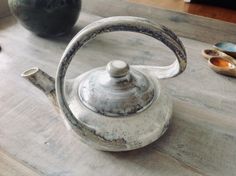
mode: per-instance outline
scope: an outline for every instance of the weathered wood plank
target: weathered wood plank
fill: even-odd
[[[87,0],[83,2],[83,10],[88,12],[94,14],[104,17],[113,16],[137,16],[144,17],[167,26],[173,30],[179,35],[184,37],[191,38],[196,40],[214,44],[220,41],[227,41],[236,42],[236,24],[215,20],[209,18],[192,15],[186,13],[168,10],[147,6],[142,5],[134,3],[127,2],[127,0],[96,0],[96,4],[93,0]]]
[[[30,168],[19,162],[11,156],[8,156],[10,155],[4,152],[4,151],[0,149],[0,176],[39,176],[39,174],[35,172],[32,168]]]
[[[0,44],[2,48],[0,55],[0,108],[0,146],[19,160],[36,169],[43,175],[57,176],[96,175],[112,175],[117,176],[122,175],[149,176],[160,175],[191,176],[210,175],[219,176],[226,175],[231,176],[235,175],[236,169],[236,111],[234,107],[236,100],[235,89],[236,79],[219,75],[210,70],[200,54],[201,49],[210,47],[210,44],[188,39],[182,38],[183,42],[186,47],[189,58],[189,64],[187,69],[182,75],[172,79],[162,80],[167,90],[175,98],[173,119],[170,128],[162,138],[151,145],[142,149],[130,152],[118,153],[110,153],[97,151],[80,142],[72,133],[67,131],[59,117],[45,96],[38,90],[19,76],[21,72],[33,66],[38,66],[52,75],[55,74],[60,57],[69,41],[77,31],[89,23],[102,17],[89,14],[82,13],[74,32],[64,37],[56,39],[44,39],[33,35],[14,22],[11,17],[0,22]],[[80,51],[73,62],[68,77],[73,77],[85,71],[95,67],[104,65],[112,59],[123,59],[132,64],[166,64],[173,60],[174,55],[161,44],[148,37],[137,34],[119,32],[100,36]]]

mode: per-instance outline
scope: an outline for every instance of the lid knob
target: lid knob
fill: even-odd
[[[123,77],[127,75],[129,71],[129,66],[126,62],[119,60],[116,60],[109,62],[107,65],[106,69],[110,76],[116,78],[118,78]]]

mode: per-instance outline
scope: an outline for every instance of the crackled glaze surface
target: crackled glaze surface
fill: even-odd
[[[114,68],[110,68],[110,64],[117,61],[111,61],[107,67],[109,69],[97,69],[92,72],[84,77],[79,86],[78,90],[79,97],[81,102],[87,107],[91,110],[95,112],[106,116],[115,117],[119,117],[124,118],[128,115],[135,114],[143,111],[151,105],[154,99],[155,94],[158,94],[158,88],[157,90],[153,83],[147,76],[135,69],[128,69],[124,75],[119,77],[114,77]],[[120,75],[118,68],[116,74]],[[113,72],[111,77],[111,72]],[[75,96],[78,96],[76,93]]]
[[[86,76],[89,72],[78,77],[74,82],[73,88],[68,94],[67,98],[68,104],[73,114],[79,122],[87,127],[83,129],[83,133],[77,129],[74,130],[78,133],[82,140],[90,146],[95,147],[96,149],[108,151],[124,151],[136,149],[147,145],[153,142],[159,138],[167,129],[171,118],[172,112],[172,102],[170,97],[166,93],[164,89],[162,89],[157,80],[152,80],[155,88],[159,92],[154,97],[154,99],[151,105],[143,111],[138,113],[116,118],[107,116],[88,110],[81,101],[77,95],[77,90],[81,82]],[[99,68],[95,70],[102,70],[105,68]],[[152,77],[150,74],[146,76]],[[93,72],[94,70],[89,71]]]
[[[109,151],[123,151],[135,149],[142,147],[154,141],[159,138],[161,134],[165,131],[171,115],[172,107],[169,99],[160,91],[157,78],[167,78],[176,76],[185,70],[187,63],[186,53],[182,43],[174,33],[162,25],[152,23],[146,19],[136,17],[123,16],[119,17],[112,17],[103,19],[95,22],[87,26],[76,35],[69,44],[63,55],[58,68],[56,79],[56,91],[58,102],[62,112],[74,131],[87,143],[98,149]],[[96,112],[96,106],[95,109],[95,113],[87,108],[84,108],[84,104],[80,104],[81,101],[72,89],[72,94],[66,95],[64,88],[64,80],[67,69],[75,53],[86,43],[100,34],[114,31],[127,31],[141,33],[152,37],[162,42],[174,52],[177,58],[171,65],[162,67],[154,66],[133,66],[133,68],[138,70],[151,79],[152,79],[159,95],[156,101],[153,101],[149,108],[141,113],[131,114],[135,117],[130,118],[114,119],[112,120],[106,116],[100,116],[101,112]],[[107,106],[114,107],[114,104],[108,104]],[[143,131],[141,136],[139,130]],[[67,101],[65,96],[69,97]],[[77,87],[73,89],[79,89]],[[130,101],[127,96],[128,101]]]

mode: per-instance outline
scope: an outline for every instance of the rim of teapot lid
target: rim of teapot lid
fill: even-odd
[[[157,91],[155,88],[154,83],[149,78],[139,71],[129,66],[126,62],[119,60],[115,60],[107,63],[106,69],[102,68],[93,70],[83,78],[79,86],[78,91],[79,96],[80,100],[86,107],[95,112],[99,113],[103,115],[114,117],[120,117],[125,116],[139,112],[143,111],[152,104],[155,95]]]

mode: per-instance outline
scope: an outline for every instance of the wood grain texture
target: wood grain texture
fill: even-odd
[[[0,21],[0,44],[2,48],[0,55],[0,108],[0,146],[20,161],[37,170],[41,175],[56,176],[99,175],[108,176],[112,175],[117,176],[125,175],[136,176],[154,176],[159,175],[182,176],[234,176],[236,171],[236,112],[235,108],[236,100],[235,90],[236,80],[231,78],[215,74],[207,65],[207,61],[201,57],[201,49],[212,47],[210,44],[189,39],[182,38],[188,54],[188,66],[185,72],[178,77],[161,81],[166,90],[173,96],[174,102],[173,120],[168,131],[161,139],[142,149],[129,152],[117,153],[102,152],[93,149],[79,141],[77,137],[67,130],[62,121],[44,94],[21,77],[20,73],[33,66],[37,66],[54,76],[61,56],[67,44],[78,30],[101,17],[92,14],[82,13],[74,31],[66,36],[55,39],[44,39],[33,35],[24,29],[10,17]],[[130,64],[166,65],[175,57],[165,46],[151,38],[139,34],[114,32],[110,34],[102,35],[92,42],[87,44],[75,57],[67,77],[73,77],[92,68],[105,65],[109,61],[117,59],[125,60]],[[106,11],[108,7],[104,6],[104,15],[108,15]],[[114,16],[121,13],[114,9]],[[134,10],[132,6],[126,7],[126,9]],[[219,29],[219,34],[224,32]],[[110,8],[115,7],[110,4]],[[141,10],[140,6],[137,11]]]
[[[142,4],[159,8],[162,8],[176,11],[185,12],[196,15],[207,17],[211,18],[225,21],[233,23],[236,23],[236,11],[231,9],[224,8],[211,5],[201,4],[197,4],[191,3],[193,4],[185,3],[184,0],[128,0],[131,2],[138,3]]]
[[[167,26],[181,36],[194,39],[196,40],[214,44],[220,41],[229,41],[236,42],[236,24],[224,22],[218,20],[214,20],[209,18],[196,16],[197,15],[190,15],[186,13],[173,11],[169,10],[165,10],[160,8],[156,8],[148,6],[144,6],[136,3],[130,3],[125,0],[97,0],[95,4],[92,0],[88,0],[83,2],[83,7],[84,11],[104,17],[113,16],[122,16],[127,15],[144,17]]]
[[[30,168],[19,162],[14,158],[2,150],[0,148],[0,176],[11,176],[15,175],[20,176],[40,176],[39,174],[34,171],[32,170],[34,169]]]

